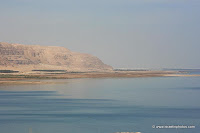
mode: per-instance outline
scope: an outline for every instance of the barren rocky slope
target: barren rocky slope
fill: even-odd
[[[112,67],[105,64],[99,59],[98,58],[88,54],[84,54],[75,52],[73,52],[63,47],[51,46],[28,45],[17,44],[1,43],[0,41],[0,70],[14,70],[21,71],[42,70],[57,70],[78,71],[108,71],[112,70]]]

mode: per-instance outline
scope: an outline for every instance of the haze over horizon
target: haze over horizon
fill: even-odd
[[[99,1],[91,0],[34,0],[11,0],[3,1],[1,0],[0,9],[0,14],[1,18],[0,25],[0,42],[28,44],[32,45],[35,44],[47,46],[62,46],[74,51],[91,54],[97,56],[105,63],[117,68],[196,68],[200,68],[200,62],[197,61],[200,56],[200,37],[199,39],[200,31],[200,1],[198,0],[103,0]]]

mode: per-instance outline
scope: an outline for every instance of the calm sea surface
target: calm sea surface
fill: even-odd
[[[157,77],[155,78],[110,78],[88,79],[78,79],[62,80],[67,82],[66,83],[60,84],[38,85],[16,85],[0,86],[0,133],[29,133],[32,129],[32,133],[104,133],[127,132],[158,133],[200,133],[200,77]],[[195,128],[187,129],[160,129],[152,128],[153,125],[168,126],[174,125],[175,126],[195,126]]]

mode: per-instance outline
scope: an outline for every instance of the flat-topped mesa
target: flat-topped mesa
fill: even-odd
[[[52,46],[27,45],[17,44],[1,43],[0,41],[0,70],[16,70],[21,71],[42,70],[57,70],[78,71],[112,71],[112,67],[103,63],[101,60],[94,56],[87,54],[85,54],[74,52],[62,47]]]

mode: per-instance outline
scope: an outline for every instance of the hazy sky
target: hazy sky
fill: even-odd
[[[200,0],[0,0],[0,41],[3,42],[29,44],[63,46],[74,51],[92,54],[98,57],[104,62],[116,68],[196,68],[200,68]]]

